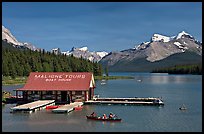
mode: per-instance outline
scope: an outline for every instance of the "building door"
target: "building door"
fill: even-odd
[[[61,100],[62,102],[66,102],[67,100],[67,91],[61,91]]]

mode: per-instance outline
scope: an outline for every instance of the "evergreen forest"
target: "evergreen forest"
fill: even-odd
[[[49,52],[44,51],[46,50],[38,51],[33,51],[29,49],[25,49],[25,48],[21,49],[13,47],[12,45],[2,41],[2,76],[10,76],[14,78],[18,76],[27,76],[32,72],[92,72],[96,76],[101,76],[102,74],[102,65],[96,62],[92,62],[88,60],[82,58],[77,58],[72,55],[68,56],[63,54],[57,55],[53,53]]]
[[[177,65],[173,67],[172,67],[157,69],[151,72],[154,73],[161,73],[176,74],[194,74],[201,75],[202,73],[202,64],[192,64],[188,65]]]

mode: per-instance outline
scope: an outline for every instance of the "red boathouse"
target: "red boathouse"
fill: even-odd
[[[94,94],[95,83],[93,73],[89,72],[31,72],[26,83],[23,88],[19,89],[16,89],[16,96],[18,96],[18,91],[22,91],[23,99],[25,102],[37,100],[47,100],[51,99],[56,101],[57,102],[69,103],[72,102],[82,102],[90,100],[93,98]]]

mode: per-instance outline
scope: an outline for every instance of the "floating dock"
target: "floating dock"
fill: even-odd
[[[68,104],[58,107],[60,108],[54,109],[53,108],[52,112],[57,113],[67,113],[74,110],[75,107],[82,106],[83,104],[83,102],[76,102]]]
[[[153,97],[149,98],[151,97],[145,98],[140,98],[136,97],[134,98],[95,98],[92,100],[90,100],[83,103],[88,104],[109,104],[107,105],[115,104],[130,105],[164,105],[163,101],[159,98],[151,98]]]
[[[36,101],[29,103],[21,105],[11,108],[12,111],[10,112],[27,112],[29,113],[34,112],[38,110],[44,109],[47,105],[53,105],[55,104],[55,100],[40,100]]]

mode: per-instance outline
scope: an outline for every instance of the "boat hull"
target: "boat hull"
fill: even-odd
[[[76,107],[73,109],[77,110],[75,111],[82,110],[83,107],[81,105],[80,107]]]
[[[178,108],[181,110],[187,110],[187,108]]]
[[[88,119],[102,121],[121,121],[123,119],[117,118],[109,119],[111,118],[104,119],[100,117],[99,117],[85,116],[88,118],[86,119]]]
[[[55,109],[59,107],[60,106],[46,106],[46,109]]]

